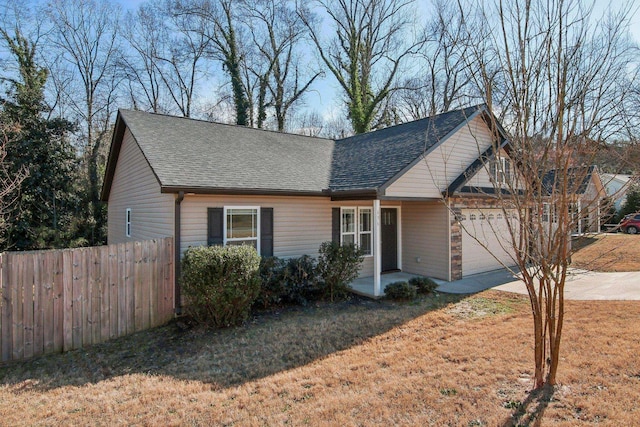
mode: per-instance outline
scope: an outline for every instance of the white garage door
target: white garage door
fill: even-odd
[[[503,268],[503,264],[509,266],[515,264],[509,254],[513,252],[511,245],[506,221],[502,209],[463,209],[461,221],[462,226],[462,277],[470,275]]]

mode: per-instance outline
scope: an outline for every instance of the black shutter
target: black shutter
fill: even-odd
[[[340,223],[341,217],[340,212],[340,208],[332,208],[332,241],[339,244],[340,242]]]
[[[261,256],[266,257],[273,256],[273,208],[261,208],[260,213],[260,244]]]
[[[223,236],[223,208],[208,208],[208,222],[207,226],[208,230],[208,236],[207,243],[209,246],[216,245],[223,245],[224,241]]]

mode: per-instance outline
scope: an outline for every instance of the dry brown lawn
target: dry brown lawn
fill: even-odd
[[[572,267],[581,268],[594,271],[613,272],[640,271],[640,236],[619,233],[617,234],[603,234],[582,238],[573,243],[579,248],[572,256]]]
[[[434,425],[469,426],[534,425],[541,420],[543,425],[638,425],[640,418],[640,303],[568,301],[559,379],[561,384],[550,393],[531,394],[532,358],[531,323],[527,298],[491,290],[472,296],[429,296],[409,305],[356,299],[344,304],[314,306],[260,315],[244,327],[218,331],[195,329],[180,331],[174,324],[85,349],[0,368],[0,425],[227,425],[250,426],[277,425]]]

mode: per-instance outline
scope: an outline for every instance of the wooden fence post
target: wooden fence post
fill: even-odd
[[[0,279],[2,287],[1,294],[2,301],[0,302],[1,306],[0,316],[1,316],[0,334],[2,338],[0,345],[0,362],[11,361],[13,352],[12,345],[13,341],[12,332],[12,327],[13,321],[12,314],[11,283],[9,279],[10,260],[11,256],[8,252],[1,255],[2,269]]]

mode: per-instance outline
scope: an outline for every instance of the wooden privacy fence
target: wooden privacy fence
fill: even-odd
[[[38,355],[75,349],[160,325],[170,320],[174,311],[174,291],[173,238],[160,239],[86,248],[25,252],[7,252],[0,254],[0,281],[1,287],[0,312],[0,362],[25,359]]]

